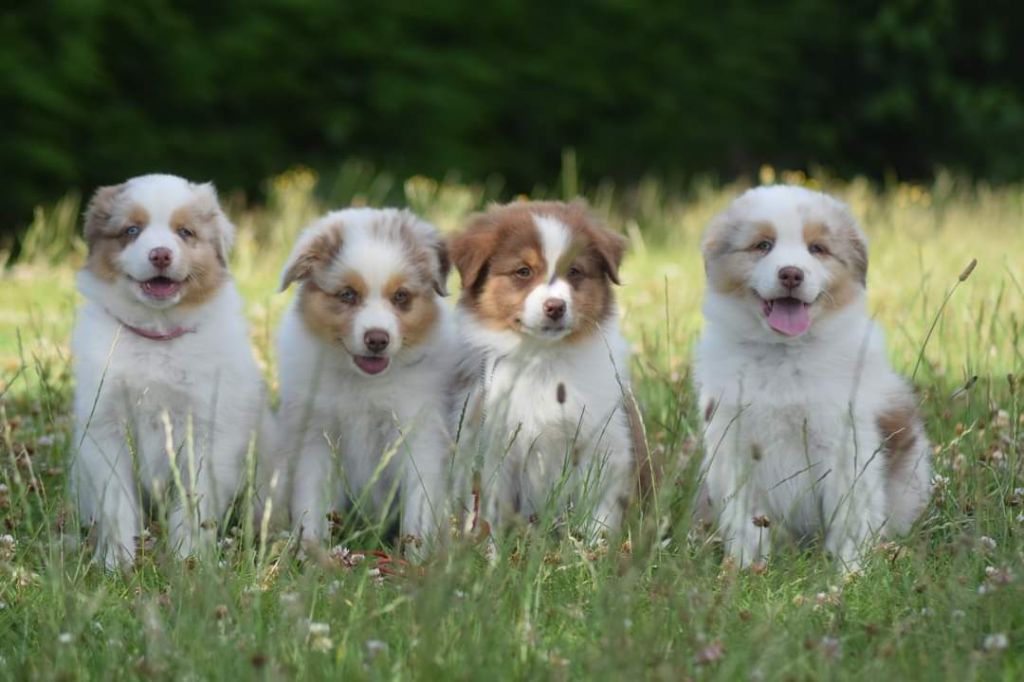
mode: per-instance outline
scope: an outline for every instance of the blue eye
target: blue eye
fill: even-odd
[[[773,242],[769,240],[762,240],[754,246],[755,250],[759,251],[763,253],[767,253],[771,251],[773,247]]]
[[[183,239],[187,240],[195,236],[195,233],[191,229],[184,227],[177,229],[177,234]]]
[[[141,232],[141,227],[134,225],[130,225],[123,230],[122,235],[129,237],[134,237],[138,236]]]
[[[343,302],[349,304],[354,304],[356,301],[358,296],[356,291],[352,287],[347,287],[338,293],[338,298]]]

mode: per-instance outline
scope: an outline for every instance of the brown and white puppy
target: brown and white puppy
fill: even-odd
[[[146,175],[96,192],[85,213],[85,237],[89,247],[88,261],[78,277],[78,286],[85,299],[77,318],[72,343],[77,381],[75,403],[77,451],[71,465],[71,481],[83,522],[94,524],[98,535],[97,555],[110,567],[133,560],[147,502],[170,501],[169,540],[182,555],[191,553],[198,539],[207,548],[215,536],[216,525],[233,498],[243,470],[244,457],[261,415],[263,384],[251,354],[242,304],[226,265],[235,230],[219,206],[214,187],[167,175]]]
[[[773,186],[747,191],[711,222],[702,243],[708,283],[703,308],[706,324],[696,355],[695,376],[706,424],[703,470],[709,502],[718,523],[727,554],[745,565],[769,557],[772,533],[780,529],[801,538],[822,533],[825,546],[847,569],[856,570],[866,543],[878,534],[906,533],[927,503],[931,473],[930,449],[909,385],[889,367],[882,334],[865,311],[867,240],[846,205],[826,195],[799,187]]]
[[[283,321],[278,340],[283,438],[279,450],[289,458],[278,463],[280,483],[292,492],[291,514],[305,541],[320,541],[327,538],[329,511],[352,509],[374,520],[388,517],[395,492],[399,491],[402,533],[429,545],[449,516],[448,495],[452,443],[447,426],[447,389],[454,365],[452,314],[444,302],[449,264],[444,245],[436,229],[407,210],[358,208],[332,212],[311,224],[301,235],[283,272],[282,290],[297,281],[300,289]],[[293,469],[291,485],[285,479]]]
[[[629,394],[628,346],[621,334],[612,286],[619,283],[619,269],[626,241],[597,222],[584,203],[524,202],[495,207],[472,218],[465,230],[450,241],[450,253],[462,279],[463,292],[458,307],[460,337],[464,347],[461,374],[469,378],[469,387],[456,407],[466,411],[460,445],[461,461],[473,460],[481,486],[482,516],[492,525],[505,523],[514,514],[527,518],[572,506],[580,511],[587,535],[617,530],[634,482],[634,446],[624,400]]]

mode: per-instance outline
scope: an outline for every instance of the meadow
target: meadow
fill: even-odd
[[[111,575],[92,565],[73,510],[61,489],[73,446],[69,413],[73,379],[68,343],[76,302],[73,273],[83,260],[79,194],[38,209],[19,254],[0,255],[0,369],[0,679],[293,679],[818,679],[1023,679],[1024,665],[1024,186],[991,187],[942,174],[927,186],[837,180],[763,168],[759,182],[796,182],[828,190],[848,201],[870,236],[869,307],[887,332],[891,360],[916,383],[937,463],[932,502],[910,536],[878,543],[860,575],[843,577],[817,548],[785,547],[762,569],[742,572],[724,562],[713,537],[688,523],[702,433],[689,378],[691,348],[699,331],[703,275],[698,246],[702,227],[743,187],[698,180],[681,187],[649,179],[628,188],[606,184],[581,188],[570,168],[552,188],[538,187],[534,195],[560,199],[582,193],[630,242],[619,294],[625,330],[634,347],[633,376],[653,449],[670,471],[650,506],[632,511],[622,542],[594,549],[551,529],[524,527],[501,539],[501,560],[488,562],[482,545],[464,539],[420,568],[402,565],[376,529],[355,529],[322,555],[298,561],[287,536],[262,536],[247,522],[226,529],[215,560],[178,562],[168,555],[156,531],[133,572]],[[247,302],[255,354],[273,388],[273,329],[291,295],[276,293],[280,268],[300,227],[327,206],[378,203],[395,196],[448,232],[497,194],[495,187],[416,177],[399,186],[386,176],[350,171],[325,191],[314,174],[301,168],[268,181],[268,202],[257,207],[229,194],[223,197],[239,232],[232,267]]]

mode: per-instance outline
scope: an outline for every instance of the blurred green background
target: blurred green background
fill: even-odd
[[[1024,176],[1024,5],[1006,0],[784,1],[729,0],[672,2],[596,0],[566,2],[430,0],[420,2],[301,0],[262,0],[234,3],[157,0],[59,0],[7,3],[0,19],[0,238],[9,242],[31,222],[33,206],[52,203],[73,187],[83,192],[143,172],[162,170],[207,180],[260,201],[264,179],[297,165],[311,167],[327,180],[353,158],[395,175],[400,198],[401,179],[416,174],[491,183],[505,197],[556,181],[566,149],[573,150],[583,180],[636,181],[646,174],[683,182],[697,174],[724,180],[755,174],[761,164],[808,170],[820,166],[839,176],[927,180],[942,167],[959,176],[1011,182]]]

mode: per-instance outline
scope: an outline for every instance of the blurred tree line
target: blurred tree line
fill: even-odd
[[[362,158],[397,174],[459,172],[465,179],[501,175],[511,193],[555,178],[564,148],[576,149],[584,178],[632,179],[650,173],[682,178],[694,173],[747,174],[765,162],[794,169],[818,163],[837,173],[923,178],[940,166],[997,181],[1024,178],[1024,11],[1020,2],[951,0],[790,0],[576,1],[496,0],[484,3],[455,0],[257,0],[225,4],[196,0],[25,0],[7,5],[0,16],[0,229],[9,234],[29,221],[32,205],[53,200],[70,188],[90,188],[157,168],[258,193],[262,179],[299,163],[328,172],[346,158]]]

